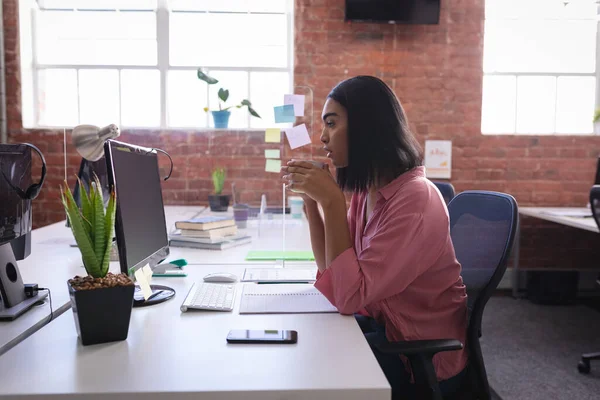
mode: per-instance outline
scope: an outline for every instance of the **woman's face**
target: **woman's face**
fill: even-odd
[[[346,167],[348,163],[348,150],[347,127],[348,120],[345,108],[335,100],[328,98],[325,103],[322,113],[322,117],[324,126],[320,139],[324,145],[324,149],[327,153],[327,157],[331,159],[333,164],[337,168]]]

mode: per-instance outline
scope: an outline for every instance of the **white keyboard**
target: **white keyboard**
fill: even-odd
[[[180,308],[183,313],[190,309],[221,311],[232,311],[236,293],[235,284],[221,283],[194,283]]]

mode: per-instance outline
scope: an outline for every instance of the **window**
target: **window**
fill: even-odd
[[[597,34],[598,26],[596,1],[590,0],[486,0],[486,10],[483,67],[482,132],[492,134],[589,134],[593,132],[592,120],[598,91],[597,62],[598,53]]]
[[[292,47],[293,39],[292,16],[293,0],[20,0],[20,17],[23,117],[25,127],[69,127],[79,124],[105,125],[115,123],[122,127],[168,128],[199,128],[211,126],[209,114],[203,111],[204,107],[217,107],[217,91],[222,86],[230,91],[229,105],[239,104],[244,98],[250,100],[262,119],[251,117],[245,108],[232,113],[229,126],[233,128],[263,128],[273,124],[273,106],[281,104],[283,95],[292,91]],[[199,66],[221,82],[211,87],[196,77]]]

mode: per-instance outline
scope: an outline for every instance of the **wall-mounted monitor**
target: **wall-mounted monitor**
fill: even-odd
[[[345,21],[371,22],[406,24],[438,24],[440,13],[440,0],[346,0],[345,11]]]

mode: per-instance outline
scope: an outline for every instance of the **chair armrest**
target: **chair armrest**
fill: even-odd
[[[434,340],[400,341],[398,342],[384,343],[376,344],[377,349],[383,353],[390,354],[412,355],[417,354],[435,354],[439,352],[459,350],[463,349],[463,344],[459,341],[455,339],[436,339]]]

